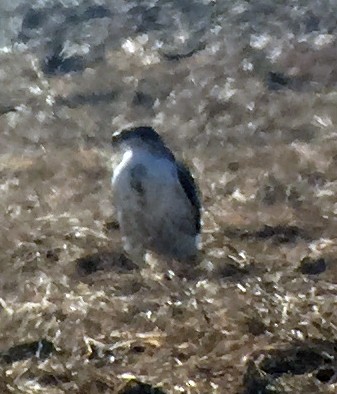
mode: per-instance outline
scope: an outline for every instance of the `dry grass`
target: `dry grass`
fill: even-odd
[[[267,1],[259,4],[269,18],[265,25],[257,17],[254,35],[247,26],[244,14],[235,9],[215,11],[220,29],[208,32],[205,49],[176,61],[168,60],[152,47],[151,37],[145,45],[130,37],[138,49],[134,54],[122,49],[110,49],[102,61],[82,73],[46,78],[39,69],[35,56],[29,52],[1,54],[2,81],[1,108],[19,107],[0,116],[0,164],[1,250],[0,311],[0,393],[247,393],[331,393],[336,391],[337,324],[336,213],[336,109],[334,40],[320,45],[310,36],[305,50],[296,50],[301,31],[289,41],[277,31],[278,24],[292,30],[278,5],[279,17],[268,14]],[[167,264],[153,257],[146,266],[137,268],[123,256],[111,201],[109,138],[112,130],[130,121],[148,122],[155,126],[174,150],[190,164],[201,188],[203,203],[203,242],[202,261],[198,267],[175,267],[175,274],[167,275]],[[290,79],[275,90],[268,82],[268,71],[286,73]],[[266,46],[255,45],[260,28],[268,37]],[[255,16],[254,7],[246,5]]]

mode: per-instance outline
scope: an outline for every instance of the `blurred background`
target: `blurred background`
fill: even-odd
[[[145,0],[134,1],[56,0],[0,0],[0,265],[0,393],[261,393],[330,393],[336,391],[337,349],[336,190],[337,2],[310,0],[271,1]],[[137,267],[123,255],[110,190],[111,166],[110,133],[129,122],[152,125],[176,153],[188,163],[199,185],[203,204],[203,246],[200,266],[183,267],[187,275],[167,275],[167,266],[153,257],[151,266]]]

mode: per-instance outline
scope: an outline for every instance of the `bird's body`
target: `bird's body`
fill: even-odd
[[[112,180],[114,199],[123,239],[125,251],[136,260],[142,259],[146,251],[152,251],[166,257],[181,260],[193,259],[197,255],[198,237],[200,230],[200,205],[193,179],[186,167],[176,161],[172,153],[164,144],[158,134],[152,128],[137,128],[123,131],[128,134],[128,138],[122,138],[118,145],[118,151],[119,159],[114,168]],[[147,135],[139,134],[139,129],[149,129],[153,131]]]

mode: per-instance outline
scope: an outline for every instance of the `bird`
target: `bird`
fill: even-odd
[[[136,263],[144,262],[144,258],[147,252],[153,252],[167,259],[172,259],[180,262],[195,261],[198,255],[200,241],[201,219],[201,213],[200,192],[190,171],[184,163],[176,159],[173,153],[167,146],[160,135],[150,126],[131,126],[114,132],[112,136],[113,160],[112,186],[114,203],[121,232],[124,251]]]

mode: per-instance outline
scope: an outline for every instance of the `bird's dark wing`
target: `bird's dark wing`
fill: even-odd
[[[181,162],[177,162],[177,167],[178,177],[181,185],[194,210],[194,215],[197,234],[198,232],[199,234],[201,227],[200,221],[201,217],[201,206],[199,197],[199,193],[193,177],[190,172],[188,168]]]
[[[143,184],[144,180],[145,177],[146,179],[147,173],[147,172],[145,168],[142,164],[138,164],[132,167],[130,171],[130,184],[132,189],[137,192],[140,197],[144,197],[145,191]]]

